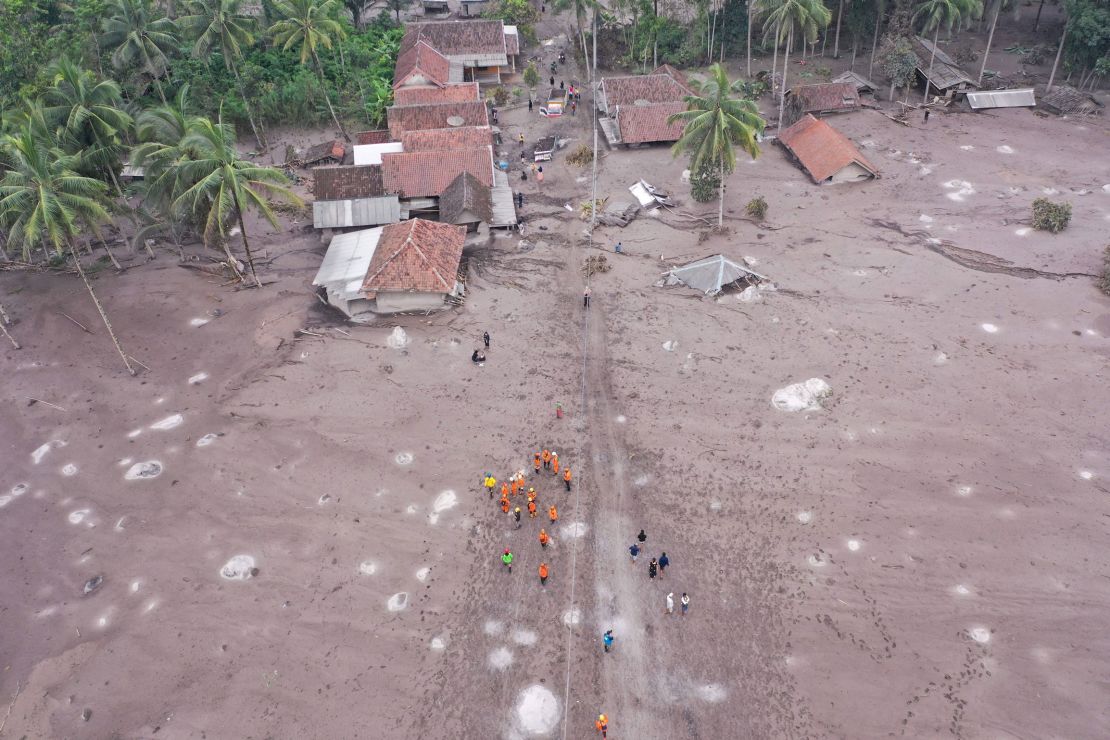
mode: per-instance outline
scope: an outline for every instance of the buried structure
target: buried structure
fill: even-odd
[[[328,304],[338,309],[355,321],[372,321],[375,315],[411,311],[428,311],[440,309],[463,293],[463,285],[458,276],[466,227],[415,219],[404,222],[337,235],[333,238],[312,285],[320,287]]]
[[[848,139],[826,122],[808,114],[780,134],[778,141],[812,178],[816,184],[855,182],[878,177],[878,171],[857,149]]]
[[[671,269],[663,275],[663,280],[657,285],[664,286],[682,285],[701,292],[708,296],[718,295],[727,286],[745,284],[752,285],[762,282],[769,282],[767,278],[749,269],[745,266],[720,254],[716,254]]]

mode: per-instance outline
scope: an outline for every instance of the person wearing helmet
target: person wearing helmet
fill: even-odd
[[[514,518],[518,529],[521,525],[521,516],[522,514],[521,509],[519,506],[514,509]]]
[[[554,524],[558,519],[558,515],[557,510],[554,504],[549,507],[549,517],[552,524]]]
[[[546,563],[541,563],[538,570],[541,586],[546,585],[546,581],[549,575],[548,567]]]
[[[510,574],[512,569],[513,555],[508,547],[506,548],[501,556],[501,560],[503,564],[506,568]]]
[[[508,514],[510,511],[510,502],[507,497],[503,497],[500,501],[501,508],[504,514]]]
[[[534,488],[529,488],[527,495],[528,502],[532,502],[536,501],[537,495]]]
[[[548,469],[550,466],[551,458],[551,454],[549,450],[545,449],[541,452],[541,457],[544,469]]]
[[[567,492],[571,492],[571,487],[572,475],[571,470],[568,466],[564,471],[563,478]]]
[[[537,518],[537,505],[535,501],[528,501],[528,509],[530,518],[534,519]]]
[[[550,540],[549,536],[547,534],[545,529],[541,528],[539,535],[539,541],[542,547],[546,548]]]
[[[540,471],[541,467],[541,453],[537,451],[534,455],[534,461],[533,459],[535,473],[538,475]]]
[[[554,474],[558,476],[559,470],[559,460],[557,452],[552,452],[552,469]]]
[[[608,717],[603,713],[601,713],[595,723],[595,727],[601,734],[602,738],[607,738]]]

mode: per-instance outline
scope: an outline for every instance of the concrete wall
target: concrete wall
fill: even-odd
[[[444,293],[409,293],[391,292],[389,293],[378,293],[376,309],[377,313],[392,313],[408,311],[423,311],[444,308]]]

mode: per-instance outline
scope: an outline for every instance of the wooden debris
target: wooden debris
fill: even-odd
[[[94,334],[87,327],[72,317],[67,314],[63,312],[58,312],[58,313],[72,322],[80,328],[85,332],[89,334]]]

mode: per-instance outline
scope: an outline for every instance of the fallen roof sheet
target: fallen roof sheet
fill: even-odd
[[[716,254],[672,269],[665,273],[664,285],[674,285],[681,284],[704,293],[709,296],[716,295],[726,286],[741,280],[754,278],[765,282],[767,278],[752,271],[745,266],[720,254]]]
[[[1036,105],[1033,87],[1021,89],[970,91],[965,95],[972,109],[1008,108],[1017,107],[1031,107]]]
[[[779,134],[778,140],[798,161],[815,182],[820,183],[830,178],[844,168],[855,163],[874,176],[878,174],[876,168],[866,160],[848,139],[826,122],[808,114]]]

